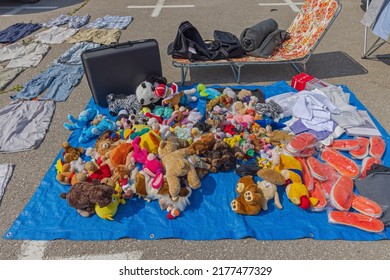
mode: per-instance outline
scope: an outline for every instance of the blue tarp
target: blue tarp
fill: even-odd
[[[7,239],[40,240],[66,239],[71,240],[114,240],[122,238],[132,238],[146,240],[173,238],[193,240],[239,239],[247,237],[252,237],[261,240],[287,240],[303,238],[311,238],[321,240],[332,240],[336,239],[351,240],[375,240],[388,239],[390,235],[390,229],[386,228],[385,232],[379,234],[366,232],[358,229],[340,225],[333,225],[328,223],[327,212],[314,212],[306,211],[294,205],[288,200],[283,187],[277,187],[284,210],[279,210],[274,207],[273,203],[269,202],[269,210],[254,216],[245,216],[234,213],[230,207],[230,202],[236,197],[235,186],[239,177],[233,172],[210,174],[203,179],[201,188],[194,191],[190,198],[191,204],[178,218],[171,220],[166,217],[167,212],[161,210],[157,201],[147,202],[141,199],[134,198],[127,201],[126,205],[120,205],[117,213],[113,221],[104,220],[95,215],[89,218],[84,218],[77,214],[75,209],[68,206],[66,200],[60,198],[60,193],[69,191],[69,187],[60,184],[55,180],[56,171],[54,166],[57,160],[61,156],[60,152],[41,182],[33,196],[17,219],[3,237]],[[268,86],[238,86],[233,88],[245,88],[251,90],[259,88],[265,93],[266,97],[287,92],[296,91],[285,82],[281,81]],[[81,145],[77,140],[81,131],[74,131],[69,138],[70,145],[87,147],[93,146],[94,141]],[[344,91],[351,93],[350,103],[360,109],[366,109],[347,87],[343,86]],[[389,146],[389,135],[374,118],[374,120]],[[107,109],[100,108],[91,100],[87,107],[95,107],[102,113],[109,115]],[[389,166],[390,162],[390,155],[387,149],[383,159],[383,164]],[[204,102],[199,106],[204,107]]]

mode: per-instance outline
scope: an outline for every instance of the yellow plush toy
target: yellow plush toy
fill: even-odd
[[[302,166],[299,161],[292,156],[281,154],[280,155],[280,160],[278,165],[274,166],[273,170],[279,171],[284,176],[286,180],[291,180],[291,182],[296,183],[303,183],[302,178]]]
[[[291,183],[293,184],[289,184],[286,188],[286,192],[287,196],[293,204],[294,204],[306,210],[310,207],[317,205],[318,201],[318,199],[310,196],[306,186],[301,183]]]
[[[115,189],[117,193],[112,195],[112,202],[106,206],[105,207],[101,207],[97,204],[96,203],[95,210],[96,214],[101,218],[107,220],[113,220],[113,215],[114,217],[117,212],[117,208],[118,210],[119,203],[124,204],[126,203],[122,196],[122,190],[118,183],[115,188]]]

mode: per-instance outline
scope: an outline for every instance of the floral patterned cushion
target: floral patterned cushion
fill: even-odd
[[[283,43],[280,48],[276,49],[270,58],[264,58],[248,56],[241,58],[230,59],[229,61],[237,62],[278,61],[300,60],[309,55],[312,49],[321,38],[320,38],[333,19],[341,8],[337,0],[306,0],[300,11],[297,15],[293,22],[287,30],[290,34],[291,38]],[[174,59],[174,63],[185,64],[190,64],[193,63],[186,59]],[[227,60],[220,60],[220,62],[227,62]],[[218,61],[213,61],[214,63],[218,63]]]

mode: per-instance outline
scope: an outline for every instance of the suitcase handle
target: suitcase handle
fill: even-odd
[[[134,41],[129,41],[122,43],[115,44],[109,47],[117,48],[121,48],[131,46],[135,44],[151,41],[156,41],[153,39],[144,39],[140,40]]]

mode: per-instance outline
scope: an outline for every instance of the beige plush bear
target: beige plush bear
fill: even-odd
[[[187,148],[178,149],[178,145],[170,141],[161,141],[158,149],[158,153],[165,170],[165,177],[167,181],[169,188],[169,192],[171,196],[173,201],[176,201],[181,188],[179,176],[180,177],[186,176],[189,185],[192,189],[196,189],[200,187],[201,183],[196,171],[193,165],[187,160],[188,152]]]

